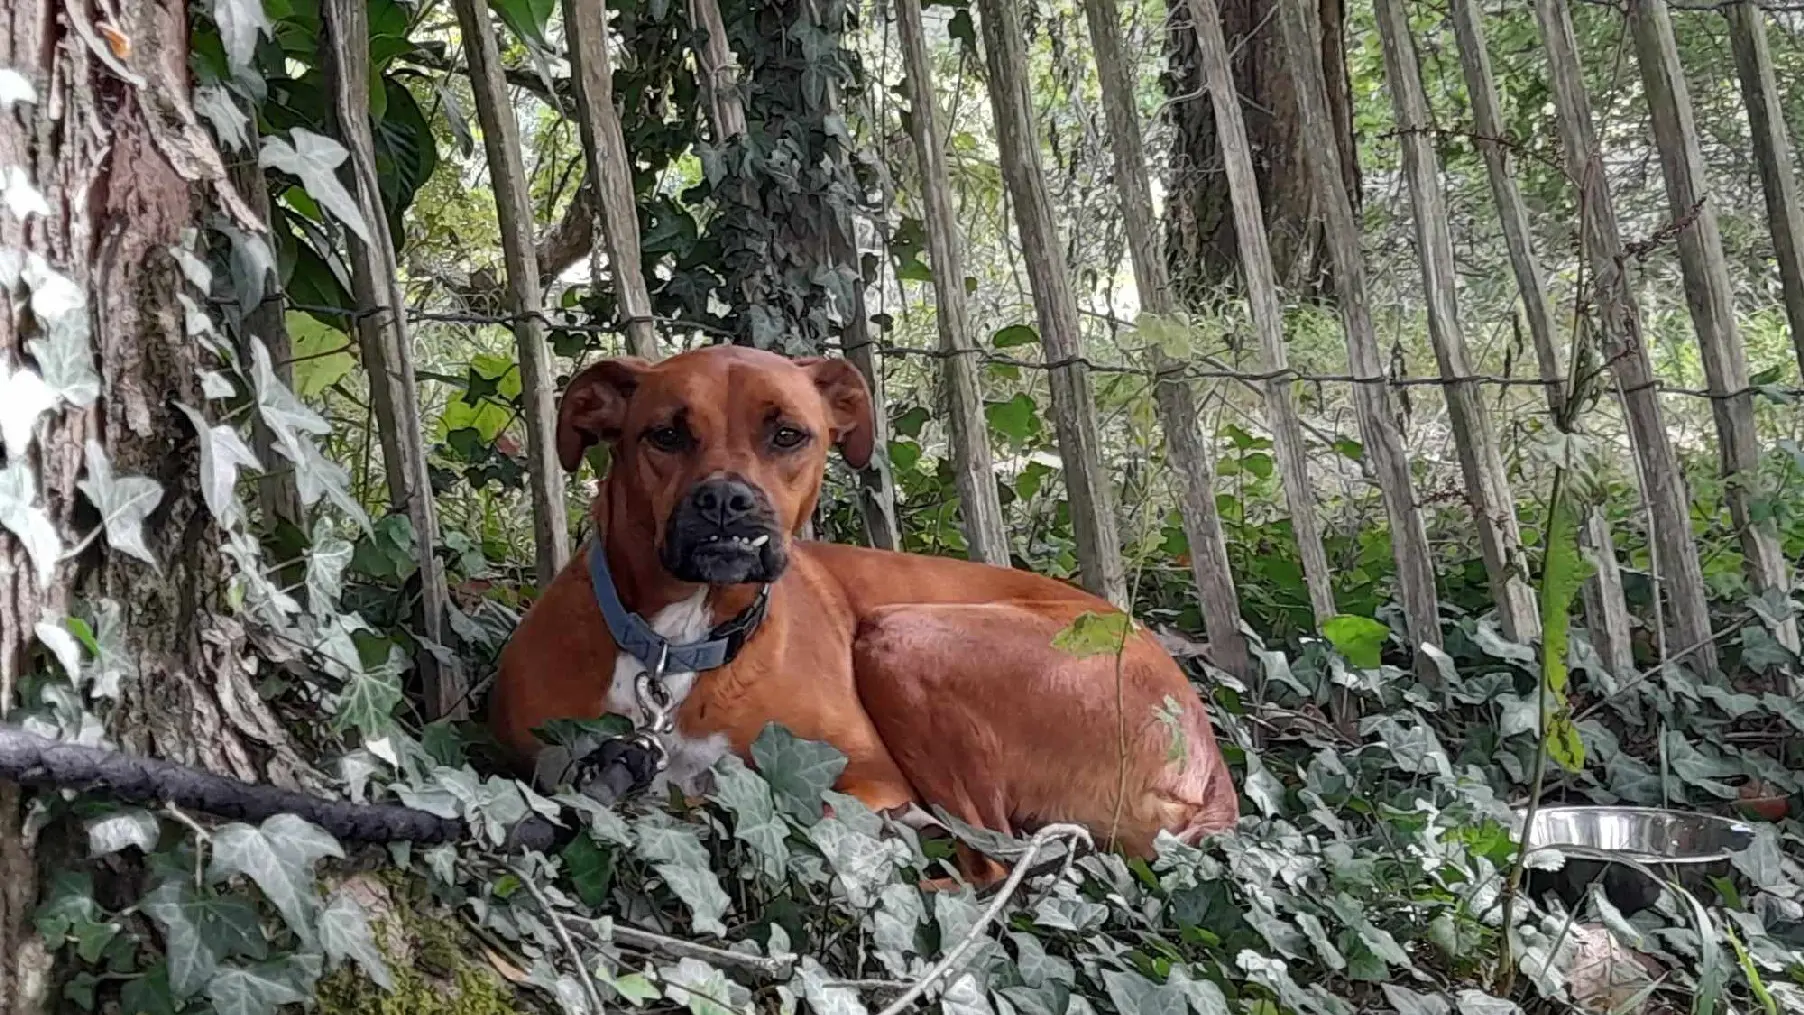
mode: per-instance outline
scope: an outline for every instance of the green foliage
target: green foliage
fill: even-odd
[[[1331,618],[1323,624],[1322,633],[1339,653],[1354,665],[1363,669],[1373,669],[1379,666],[1383,646],[1390,634],[1390,629],[1385,624],[1369,618],[1343,614]]]

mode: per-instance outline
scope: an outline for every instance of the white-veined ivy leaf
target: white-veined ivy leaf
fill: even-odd
[[[643,860],[704,869],[709,865],[708,854],[691,828],[680,825],[663,813],[653,812],[643,816],[633,825],[638,839],[636,852]]]
[[[1246,792],[1268,818],[1282,814],[1285,794],[1285,788],[1281,780],[1267,768],[1256,754],[1249,751],[1246,758],[1247,764]]]
[[[991,1006],[983,988],[973,973],[965,972],[952,981],[940,998],[940,1005],[943,1015],[993,1015],[996,1010]]]
[[[281,1005],[305,1003],[310,999],[310,985],[291,962],[277,962],[250,966],[227,966],[220,969],[208,984],[207,995],[217,1015],[275,1015]]]
[[[872,918],[872,942],[886,966],[894,973],[900,974],[907,971],[906,954],[916,951],[916,932],[926,918],[926,910],[919,889],[911,884],[889,884],[880,893],[878,907]]]
[[[1183,965],[1174,964],[1170,971],[1167,985],[1181,992],[1187,1000],[1194,1015],[1230,1015],[1230,1009],[1225,996],[1218,985],[1208,980],[1192,979]]]
[[[189,997],[205,988],[223,957],[244,957],[258,962],[267,956],[267,945],[256,909],[242,897],[211,895],[197,896],[186,880],[165,882],[146,896],[140,908],[164,929],[170,986],[178,997]]]
[[[590,797],[575,793],[563,793],[553,798],[555,802],[575,810],[584,816],[589,832],[599,841],[605,841],[628,847],[634,846],[634,838],[631,827],[614,811]]]
[[[844,755],[827,743],[798,738],[776,723],[768,723],[752,745],[751,752],[758,770],[773,791],[778,806],[804,823],[811,823],[820,817],[822,794],[833,786],[846,764]]]
[[[228,225],[222,227],[231,244],[230,265],[234,292],[240,303],[247,311],[262,306],[269,277],[277,272],[275,257],[267,240],[262,236],[242,231]]]
[[[1328,934],[1320,918],[1313,913],[1300,912],[1295,915],[1296,924],[1308,939],[1314,950],[1328,968],[1337,972],[1346,968],[1347,962]]]
[[[83,408],[93,404],[100,396],[100,379],[94,365],[89,320],[86,314],[70,314],[46,325],[45,335],[26,344],[37,364],[42,381],[56,396],[72,406]]]
[[[115,700],[119,697],[125,678],[137,676],[136,658],[127,644],[123,606],[116,600],[107,598],[95,605],[92,632],[96,649],[95,664],[91,669],[94,697]]]
[[[1168,984],[1158,984],[1136,972],[1115,970],[1105,970],[1102,974],[1109,996],[1119,1015],[1187,1015],[1188,1002],[1182,991]]]
[[[0,68],[0,110],[5,110],[18,103],[34,104],[38,101],[36,92],[29,79],[14,69],[8,68]]]
[[[100,512],[107,541],[110,546],[144,562],[157,569],[157,561],[144,541],[143,522],[162,500],[163,489],[160,483],[145,476],[116,476],[104,449],[97,441],[90,439],[85,444],[87,478],[78,482],[78,488]]]
[[[320,945],[328,959],[334,963],[348,960],[356,962],[371,979],[386,990],[393,990],[393,981],[383,957],[377,948],[363,907],[345,891],[337,892],[320,915],[318,923]]]
[[[0,526],[13,534],[23,545],[32,563],[40,588],[48,588],[64,546],[54,525],[42,507],[37,504],[37,490],[34,476],[21,457],[14,457],[4,469],[0,469]]]
[[[372,670],[363,669],[349,677],[334,706],[333,727],[338,730],[355,728],[367,738],[380,737],[392,724],[392,713],[404,695],[399,678],[385,667]]]
[[[232,426],[226,425],[210,426],[199,412],[178,401],[175,406],[188,417],[199,437],[201,492],[204,502],[216,519],[226,523],[238,517],[242,510],[236,496],[236,485],[240,468],[263,469],[255,455]]]
[[[1450,1006],[1445,998],[1433,995],[1424,995],[1394,983],[1385,983],[1380,986],[1386,998],[1400,1015],[1450,1015]]]
[[[687,1006],[692,1015],[735,1015],[731,1005],[731,990],[730,983],[724,972],[698,959],[685,957],[674,967],[665,968],[662,975],[669,999]]]
[[[47,610],[34,626],[34,631],[39,641],[49,649],[72,683],[80,687],[83,681],[81,643],[68,627],[69,619],[59,614]]]
[[[307,406],[276,376],[268,349],[260,339],[251,340],[252,381],[256,390],[258,411],[278,439],[293,439],[298,432],[322,436],[330,434],[331,426],[324,418]]]
[[[22,166],[0,167],[0,201],[15,218],[23,220],[33,216],[48,216],[51,212],[50,205],[43,195],[31,181],[30,175]]]
[[[357,202],[337,177],[337,169],[349,155],[346,149],[335,140],[298,127],[291,130],[289,141],[276,137],[265,138],[259,162],[262,166],[279,170],[298,178],[306,192],[365,243],[373,242]]]
[[[692,925],[697,932],[724,935],[728,932],[721,920],[730,905],[730,900],[721,887],[713,871],[704,866],[690,866],[673,863],[656,864],[655,868],[679,899],[691,909]]]
[[[48,327],[55,325],[68,315],[83,311],[87,305],[85,295],[75,282],[53,268],[38,254],[28,254],[22,276],[32,290],[30,302],[31,311]]]
[[[715,798],[735,815],[735,835],[751,847],[767,877],[779,881],[784,878],[788,851],[786,843],[787,827],[777,813],[769,785],[755,773],[751,772],[737,756],[728,753],[715,767],[716,785]]]
[[[369,521],[364,509],[352,496],[349,486],[349,474],[341,465],[326,458],[310,440],[297,436],[293,442],[277,441],[277,451],[290,459],[295,468],[296,486],[304,504],[310,507],[318,502],[322,496],[326,497],[361,528],[369,529]]]
[[[1754,835],[1753,840],[1747,849],[1731,853],[1732,864],[1757,887],[1768,890],[1777,890],[1786,883],[1779,832],[1775,826],[1768,824],[1753,825]]]
[[[828,985],[834,978],[812,957],[803,957],[801,965],[801,978],[804,995],[814,1015],[867,1015],[867,1010],[854,988]]]
[[[321,829],[292,814],[280,814],[255,827],[240,823],[229,824],[214,833],[209,878],[213,882],[240,873],[253,880],[303,941],[312,941],[317,900],[314,888],[314,864],[323,857],[343,858],[342,849],[334,838]]]
[[[16,369],[0,361],[0,444],[8,451],[9,460],[22,462],[34,440],[37,420],[56,405],[56,394],[37,372],[21,366]]]
[[[1070,987],[1075,981],[1075,969],[1067,959],[1047,953],[1039,939],[1030,934],[1016,931],[1008,935],[1016,946],[1016,966],[1024,982],[1031,987],[1040,987],[1050,982]]]
[[[333,534],[328,523],[322,519],[314,528],[312,543],[307,555],[306,585],[309,610],[317,617],[335,611],[343,586],[343,575],[352,558],[354,550],[353,544]]]
[[[249,149],[251,141],[249,134],[250,119],[233,100],[229,91],[221,85],[211,84],[198,86],[194,91],[193,106],[196,113],[210,124],[223,150],[234,153]]]
[[[132,808],[89,821],[86,827],[91,855],[96,857],[110,855],[133,845],[147,855],[155,849],[159,836],[158,820],[146,810]]]
[[[607,977],[604,972],[602,979],[614,990],[635,1007],[642,1006],[645,1002],[657,999],[664,995],[662,991],[643,974],[634,972],[612,978]]]
[[[234,72],[250,69],[260,35],[272,35],[273,28],[261,0],[213,0],[213,16],[230,66]]]
[[[125,983],[121,988],[120,1001],[122,1010],[137,1015],[177,1015],[175,999],[170,983],[166,962],[159,962],[147,971]]]
[[[200,375],[202,391],[207,398],[213,400],[234,398],[237,393],[237,389],[231,380],[219,371],[205,371]]]
[[[863,910],[871,907],[881,886],[890,880],[895,869],[908,858],[897,851],[906,848],[894,839],[887,841],[859,832],[837,818],[823,818],[808,830],[809,837],[819,848],[839,876],[849,904],[856,909]]]
[[[1456,996],[1460,1015],[1520,1015],[1521,1010],[1514,1001],[1495,997],[1475,988],[1466,988],[1459,991]]]

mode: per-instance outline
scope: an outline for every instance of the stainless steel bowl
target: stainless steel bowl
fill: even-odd
[[[1714,895],[1713,878],[1733,876],[1732,854],[1748,847],[1754,838],[1752,828],[1743,822],[1707,814],[1666,809],[1616,806],[1564,806],[1540,807],[1526,841],[1530,850],[1554,849],[1567,858],[1561,871],[1532,871],[1531,891],[1551,891],[1569,906],[1576,905],[1594,881],[1601,881],[1606,897],[1626,914],[1651,906],[1658,897],[1664,880],[1676,880],[1693,892]],[[1524,809],[1515,813],[1518,834],[1527,815]]]

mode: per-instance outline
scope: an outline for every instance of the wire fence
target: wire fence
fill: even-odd
[[[1399,388],[1475,386],[1539,388],[1564,386],[1565,381],[1484,373],[1450,376],[1364,376],[1348,373],[1316,373],[1290,368],[1262,371],[1245,371],[1212,364],[1176,363],[1160,368],[1099,361],[1086,356],[1036,361],[980,349],[956,351],[885,344],[876,340],[856,345],[831,344],[830,348],[843,354],[871,346],[876,354],[885,358],[936,360],[970,357],[983,364],[1049,372],[1080,365],[1094,373],[1142,377],[1157,380],[1180,377],[1191,380],[1226,380],[1255,385],[1281,380],[1311,384],[1368,384]],[[707,322],[655,315],[602,324],[586,319],[575,319],[581,311],[547,310],[505,314],[409,309],[407,321],[467,326],[502,326],[510,328],[524,320],[536,320],[550,328],[566,332],[624,337],[625,326],[646,320],[661,328],[698,331],[720,338],[732,338],[731,333]],[[1722,391],[1681,386],[1657,380],[1621,393],[1651,388],[1667,395],[1708,400],[1730,400],[1753,396],[1781,399],[1804,399],[1804,388],[1757,383]],[[384,307],[354,308],[284,302],[287,310],[343,319],[350,324],[385,313]],[[292,364],[351,350],[351,342],[342,347],[289,359]]]

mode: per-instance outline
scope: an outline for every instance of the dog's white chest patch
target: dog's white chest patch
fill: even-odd
[[[729,749],[729,740],[722,734],[717,733],[698,738],[686,736],[680,728],[662,738],[669,757],[669,767],[655,778],[650,789],[653,794],[663,794],[670,783],[686,794],[697,794],[705,790],[701,779]],[[660,635],[674,644],[686,644],[703,639],[712,628],[704,589],[688,599],[666,606],[649,619],[650,626]],[[640,722],[643,718],[637,700],[636,683],[646,667],[629,653],[619,652],[607,701],[608,711]],[[670,696],[672,712],[678,709],[693,687],[697,675],[693,672],[666,672],[662,680]]]

